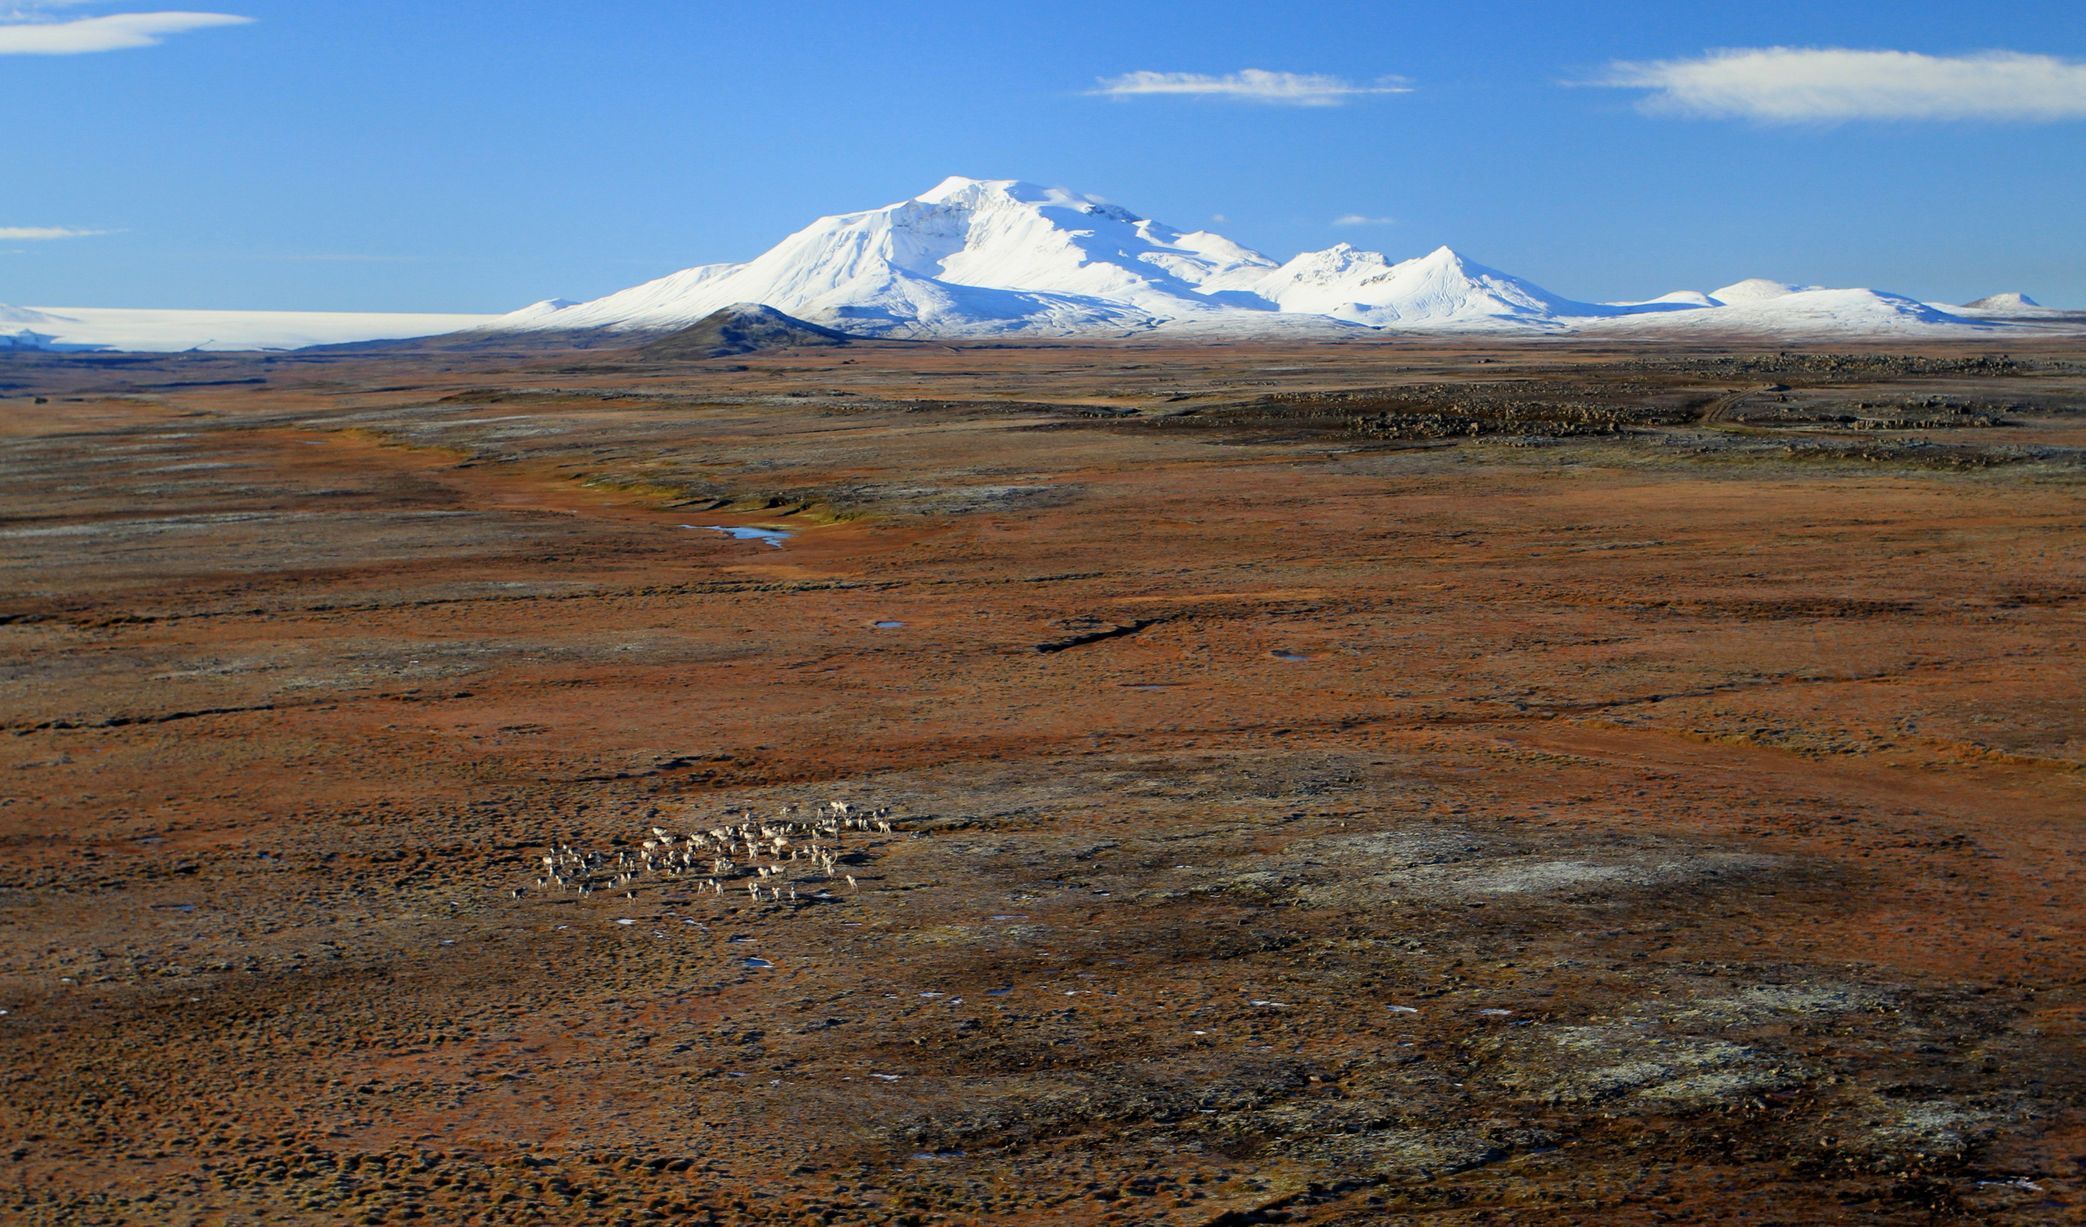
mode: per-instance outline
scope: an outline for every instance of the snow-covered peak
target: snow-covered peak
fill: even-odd
[[[1709,292],[1709,297],[1721,304],[1736,305],[1762,302],[1820,288],[1780,282],[1764,278],[1749,278]]]
[[[1687,308],[1714,307],[1720,305],[1713,297],[1700,291],[1688,290],[1678,290],[1647,300],[1631,300],[1606,304],[1617,308]]]
[[[1320,251],[1302,253],[1246,287],[1288,312],[1305,312],[1378,327],[1489,328],[1503,326],[1547,326],[1547,321],[1564,314],[1600,314],[1603,309],[1566,300],[1528,282],[1468,260],[1446,245],[1421,256],[1395,263],[1380,253],[1359,249],[1343,242]]]
[[[579,305],[575,300],[560,298],[551,298],[538,301],[509,314],[506,318],[517,321],[532,320],[546,320],[564,310]]]
[[[1200,255],[1219,267],[1254,267],[1273,268],[1276,262],[1261,253],[1246,247],[1224,236],[1208,231],[1192,231],[1174,235],[1173,245],[1186,251]]]
[[[1164,320],[1225,308],[1198,292],[1202,283],[1239,269],[1258,270],[1272,266],[1268,259],[1212,233],[1186,234],[1097,198],[1017,180],[952,177],[916,197],[874,209],[820,218],[746,264],[700,266],[588,303],[546,312],[540,305],[509,316],[508,327],[671,329],[688,325],[733,302],[762,302],[798,318],[860,332],[898,335],[1139,329]]]
[[[1381,253],[1356,247],[1346,242],[1340,242],[1326,249],[1301,253],[1284,264],[1283,268],[1293,270],[1300,275],[1338,276],[1359,273],[1365,276],[1374,275],[1390,268],[1393,262]]]
[[[974,206],[994,202],[1037,204],[1052,204],[1074,208],[1103,206],[1105,201],[1056,187],[1047,187],[1016,179],[985,179],[962,176],[951,176],[912,199],[924,204],[962,203]]]
[[[2046,312],[2050,310],[2024,293],[2016,291],[1989,295],[1964,304],[1962,309],[1991,314],[2032,313]]]
[[[982,194],[990,192],[999,192],[1011,195],[1018,191],[1040,191],[1035,186],[1016,180],[989,180],[960,176],[949,176],[934,187],[913,198],[924,203],[942,203],[961,194]]]

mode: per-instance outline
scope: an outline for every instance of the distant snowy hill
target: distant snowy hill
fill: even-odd
[[[36,331],[32,326],[47,327],[58,322],[53,317],[37,311],[0,304],[0,353],[24,350],[43,350],[51,348],[56,334]]]
[[[2042,324],[2046,326],[2086,325],[2086,312],[2045,306],[2025,294],[2016,291],[1990,295],[1960,306],[1946,306],[1939,309],[1972,318],[2010,321],[2016,324]]]
[[[43,312],[0,304],[0,353],[27,350],[45,351],[57,348],[56,333],[47,330],[64,325],[64,321]]]
[[[1832,289],[1791,285],[1753,278],[1708,293],[1707,303],[1698,309],[1667,312],[1655,317],[1634,314],[1587,322],[1588,331],[1642,330],[1810,336],[1880,336],[1989,330],[1967,318],[1901,295],[1866,289]]]
[[[1987,296],[1963,305],[1967,310],[2003,312],[2014,311],[2041,311],[2049,310],[2025,294],[2018,292],[2007,292]]]
[[[462,314],[316,312],[47,307],[43,308],[0,308],[0,349],[171,351],[287,350],[311,346],[427,336],[474,329],[502,317]]]

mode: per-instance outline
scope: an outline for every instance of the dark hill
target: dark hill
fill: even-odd
[[[849,344],[851,338],[845,333],[801,320],[764,304],[744,303],[724,307],[690,326],[644,346],[638,353],[650,359],[707,359],[789,347],[834,346]]]

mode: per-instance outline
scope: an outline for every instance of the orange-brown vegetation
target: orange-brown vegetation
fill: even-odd
[[[614,351],[0,360],[0,1215],[27,1222],[840,1222],[1113,1223],[2050,1222],[2081,1213],[2081,817],[2086,814],[2086,362],[2072,349],[1847,355],[1374,343],[1276,348],[865,346],[679,364]],[[634,855],[647,838],[835,800],[894,810],[893,826],[836,839],[856,886],[779,857],[793,900],[651,872],[583,896],[536,880],[556,844]],[[786,529],[779,548],[709,526]]]

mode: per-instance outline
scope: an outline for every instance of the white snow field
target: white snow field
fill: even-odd
[[[481,314],[375,313],[49,307],[21,308],[0,306],[0,349],[172,351],[288,350],[309,346],[418,337],[480,328],[501,317]]]
[[[1595,303],[1568,299],[1518,277],[1470,261],[1446,247],[1403,262],[1344,244],[1279,262],[1207,230],[1184,232],[1097,198],[1016,181],[952,177],[918,197],[876,209],[821,218],[747,263],[696,266],[589,302],[547,300],[498,319],[490,330],[601,329],[656,332],[684,327],[729,304],[761,303],[808,321],[862,335],[906,337],[1125,335],[1160,329],[1185,336],[1358,334],[1362,330],[1531,334],[1717,332],[1827,336],[1990,333],[2056,325],[2061,316],[2004,294],[1981,300],[1977,309],[1939,307],[1867,289],[1832,290],[1747,280],[1710,294],[1682,290],[1643,302]]]

